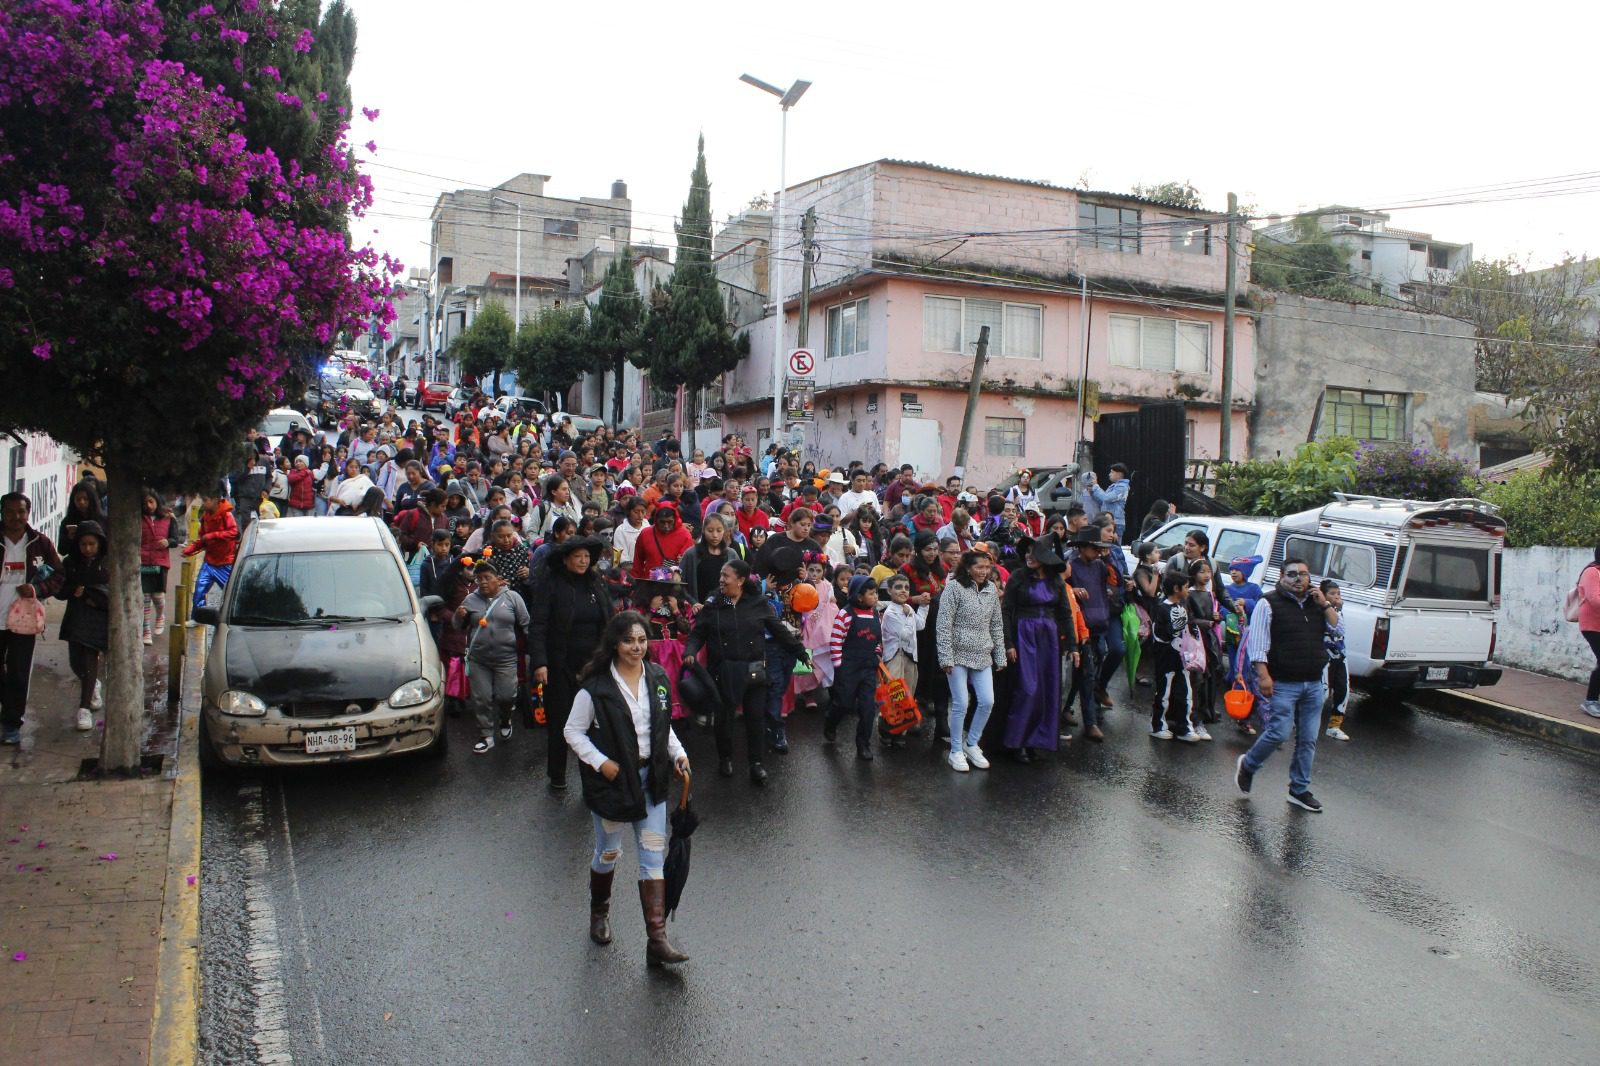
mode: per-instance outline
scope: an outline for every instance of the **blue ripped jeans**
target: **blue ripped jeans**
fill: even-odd
[[[961,753],[965,744],[977,745],[992,710],[994,701],[994,672],[991,666],[978,671],[956,664],[947,676],[951,694],[949,717],[951,753]],[[976,695],[976,706],[974,710],[970,730],[964,731],[968,702],[968,683]]]
[[[613,821],[593,813],[595,841],[591,870],[602,874],[612,872],[621,853],[623,830],[631,824],[638,854],[640,873],[639,881],[663,879],[667,836],[667,802],[650,804],[647,797],[646,817],[633,823]],[[649,768],[641,768],[640,773],[641,783],[646,780]]]

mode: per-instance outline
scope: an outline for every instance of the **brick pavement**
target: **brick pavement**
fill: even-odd
[[[48,634],[38,642],[23,747],[0,749],[0,1004],[0,1060],[34,1065],[118,1066],[148,1062],[169,859],[169,840],[174,781],[159,777],[135,781],[76,781],[82,759],[98,755],[98,732],[78,733],[73,725],[77,687],[66,664],[66,646],[55,637],[61,604],[50,604]],[[147,670],[165,673],[165,646],[147,648]]]

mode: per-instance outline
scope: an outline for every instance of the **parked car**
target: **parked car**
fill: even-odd
[[[373,419],[381,415],[382,405],[366,382],[358,378],[334,374],[324,374],[307,389],[306,402],[326,424],[330,424],[346,411],[352,411],[362,418]]]
[[[416,386],[413,404],[415,409],[425,411],[432,409],[447,410],[447,402],[453,388],[448,382],[433,382],[419,381]]]
[[[548,409],[543,401],[532,397],[507,394],[499,397],[494,401],[494,407],[501,413],[502,417],[510,417],[514,409],[519,410],[524,414],[543,417],[548,415]]]
[[[437,597],[417,597],[394,539],[378,518],[294,518],[258,520],[247,526],[221,606],[196,609],[195,621],[216,627],[202,682],[201,754],[211,765],[282,766],[370,759],[413,752],[444,755],[448,742],[443,711],[443,671],[427,622],[427,611],[441,603]]]
[[[570,420],[575,432],[579,434],[593,433],[603,427],[605,423],[602,419],[596,417],[562,412],[559,412],[552,416],[551,420],[554,425],[559,426],[563,420]]]
[[[309,415],[288,407],[271,409],[257,425],[258,431],[276,446],[286,434],[297,428],[312,429],[316,424]]]
[[[1190,531],[1204,528],[1211,542],[1210,556],[1222,567],[1235,559],[1256,555],[1262,560],[1248,577],[1269,590],[1276,584],[1285,557],[1306,559],[1315,582],[1329,577],[1339,583],[1343,595],[1347,663],[1350,676],[1378,689],[1467,688],[1497,684],[1503,672],[1491,663],[1496,642],[1505,523],[1492,505],[1476,499],[1413,501],[1336,493],[1334,503],[1279,519],[1180,515],[1147,538],[1165,550],[1180,546]]]
[[[474,393],[474,389],[458,386],[451,390],[447,397],[444,408],[447,416],[452,418],[467,407]]]

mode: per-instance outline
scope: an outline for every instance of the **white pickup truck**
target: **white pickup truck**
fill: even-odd
[[[1317,582],[1329,578],[1339,583],[1345,604],[1346,652],[1350,675],[1378,688],[1467,688],[1497,684],[1503,671],[1491,664],[1495,646],[1505,525],[1493,505],[1471,498],[1431,502],[1336,494],[1334,503],[1276,520],[1206,516],[1176,517],[1148,538],[1163,549],[1180,545],[1190,530],[1205,529],[1211,544],[1210,555],[1224,568],[1233,559],[1256,555],[1263,560],[1248,577],[1272,589],[1285,558],[1304,558]]]

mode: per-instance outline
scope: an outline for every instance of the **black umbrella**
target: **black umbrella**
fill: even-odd
[[[691,782],[689,773],[685,771],[683,775],[683,789],[679,805],[670,816],[671,834],[664,866],[665,896],[665,912],[668,917],[674,917],[690,871],[692,836],[700,820],[690,805]]]

